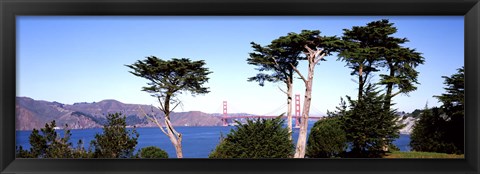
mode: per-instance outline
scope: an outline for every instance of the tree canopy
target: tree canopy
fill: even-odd
[[[201,86],[209,80],[207,75],[211,73],[208,69],[204,67],[205,63],[203,60],[193,61],[187,58],[173,58],[170,60],[163,60],[151,55],[144,60],[139,60],[135,63],[131,65],[125,65],[134,71],[128,71],[136,76],[144,78],[150,81],[147,86],[142,88],[146,92],[152,93],[153,96],[163,98],[168,96],[173,97],[177,94],[187,91],[193,95],[198,94],[204,94],[209,92],[208,87]]]
[[[125,116],[122,117],[122,113],[115,113],[113,114],[109,114],[106,116],[107,120],[107,124],[103,128],[103,134],[95,134],[95,139],[91,143],[94,148],[94,158],[130,158],[134,156],[134,152],[137,142],[139,135],[135,129],[131,130],[126,130],[126,125]]]

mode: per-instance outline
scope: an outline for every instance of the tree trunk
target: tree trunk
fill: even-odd
[[[313,63],[313,60],[309,61],[308,78],[308,79],[305,83],[305,88],[306,88],[303,107],[303,111],[301,119],[299,136],[297,142],[296,151],[294,157],[295,158],[304,158],[306,150],[307,131],[308,125],[309,112],[311,103],[312,83],[313,79],[315,63]],[[312,58],[314,59],[315,57]]]
[[[170,95],[166,95],[164,103],[164,111],[163,111],[165,115],[165,124],[167,128],[167,135],[172,143],[174,145],[177,157],[178,158],[183,158],[182,146],[181,141],[182,143],[182,134],[176,132],[172,124],[171,123],[169,115],[170,113],[170,101],[171,97]]]
[[[176,132],[173,127],[171,123],[169,118],[167,117],[166,116],[165,123],[167,126],[167,131],[168,135],[167,135],[172,143],[174,145],[177,157],[178,158],[183,158],[182,145],[182,139],[181,134]]]
[[[393,82],[388,82],[387,85],[387,90],[385,95],[384,108],[385,111],[389,111],[390,110],[390,106],[392,97],[393,86]],[[393,65],[389,65],[390,72],[389,77],[395,77],[395,67],[394,69]]]
[[[393,82],[389,82],[388,84],[387,82],[387,90],[385,96],[384,106],[384,110],[385,112],[389,112],[390,111],[390,107],[392,98],[393,84]],[[395,77],[395,67],[391,64],[389,64],[390,74],[389,72],[389,77]],[[388,151],[388,145],[383,140],[383,145],[382,149],[385,151]],[[382,139],[385,140],[385,138]]]
[[[358,101],[360,101],[363,93],[363,88],[364,84],[363,77],[363,64],[360,64],[359,67],[359,75],[358,73],[359,79],[359,86],[358,97]]]
[[[289,137],[290,140],[292,140],[292,106],[292,100],[293,86],[291,80],[286,80],[288,81],[287,86],[287,118],[288,130],[290,134]]]

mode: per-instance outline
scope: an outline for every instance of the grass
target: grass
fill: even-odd
[[[464,154],[449,154],[443,153],[425,152],[414,152],[416,151],[406,152],[394,151],[390,153],[388,153],[383,157],[386,158],[464,158]]]

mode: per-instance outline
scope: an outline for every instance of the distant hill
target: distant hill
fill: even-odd
[[[55,120],[58,127],[64,127],[65,123],[72,129],[101,128],[106,122],[106,115],[109,113],[121,112],[125,115],[128,126],[145,127],[155,127],[156,125],[145,118],[143,113],[160,115],[163,115],[158,108],[153,107],[149,105],[131,104],[127,104],[114,100],[103,100],[99,102],[87,103],[88,102],[76,103],[70,105],[57,102],[53,102],[38,100],[26,97],[16,97],[16,130],[29,130],[42,128],[47,123]],[[174,126],[217,126],[222,125],[220,117],[197,111],[191,111],[189,112],[175,112],[171,114],[171,121]]]

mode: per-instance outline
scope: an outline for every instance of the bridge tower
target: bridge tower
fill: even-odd
[[[222,119],[223,126],[228,126],[227,119],[228,115],[227,114],[227,101],[223,101],[223,115],[221,121]]]
[[[296,94],[295,97],[295,117],[296,115],[295,120],[295,128],[299,128],[300,126],[300,117],[301,119],[300,110],[300,94]]]

